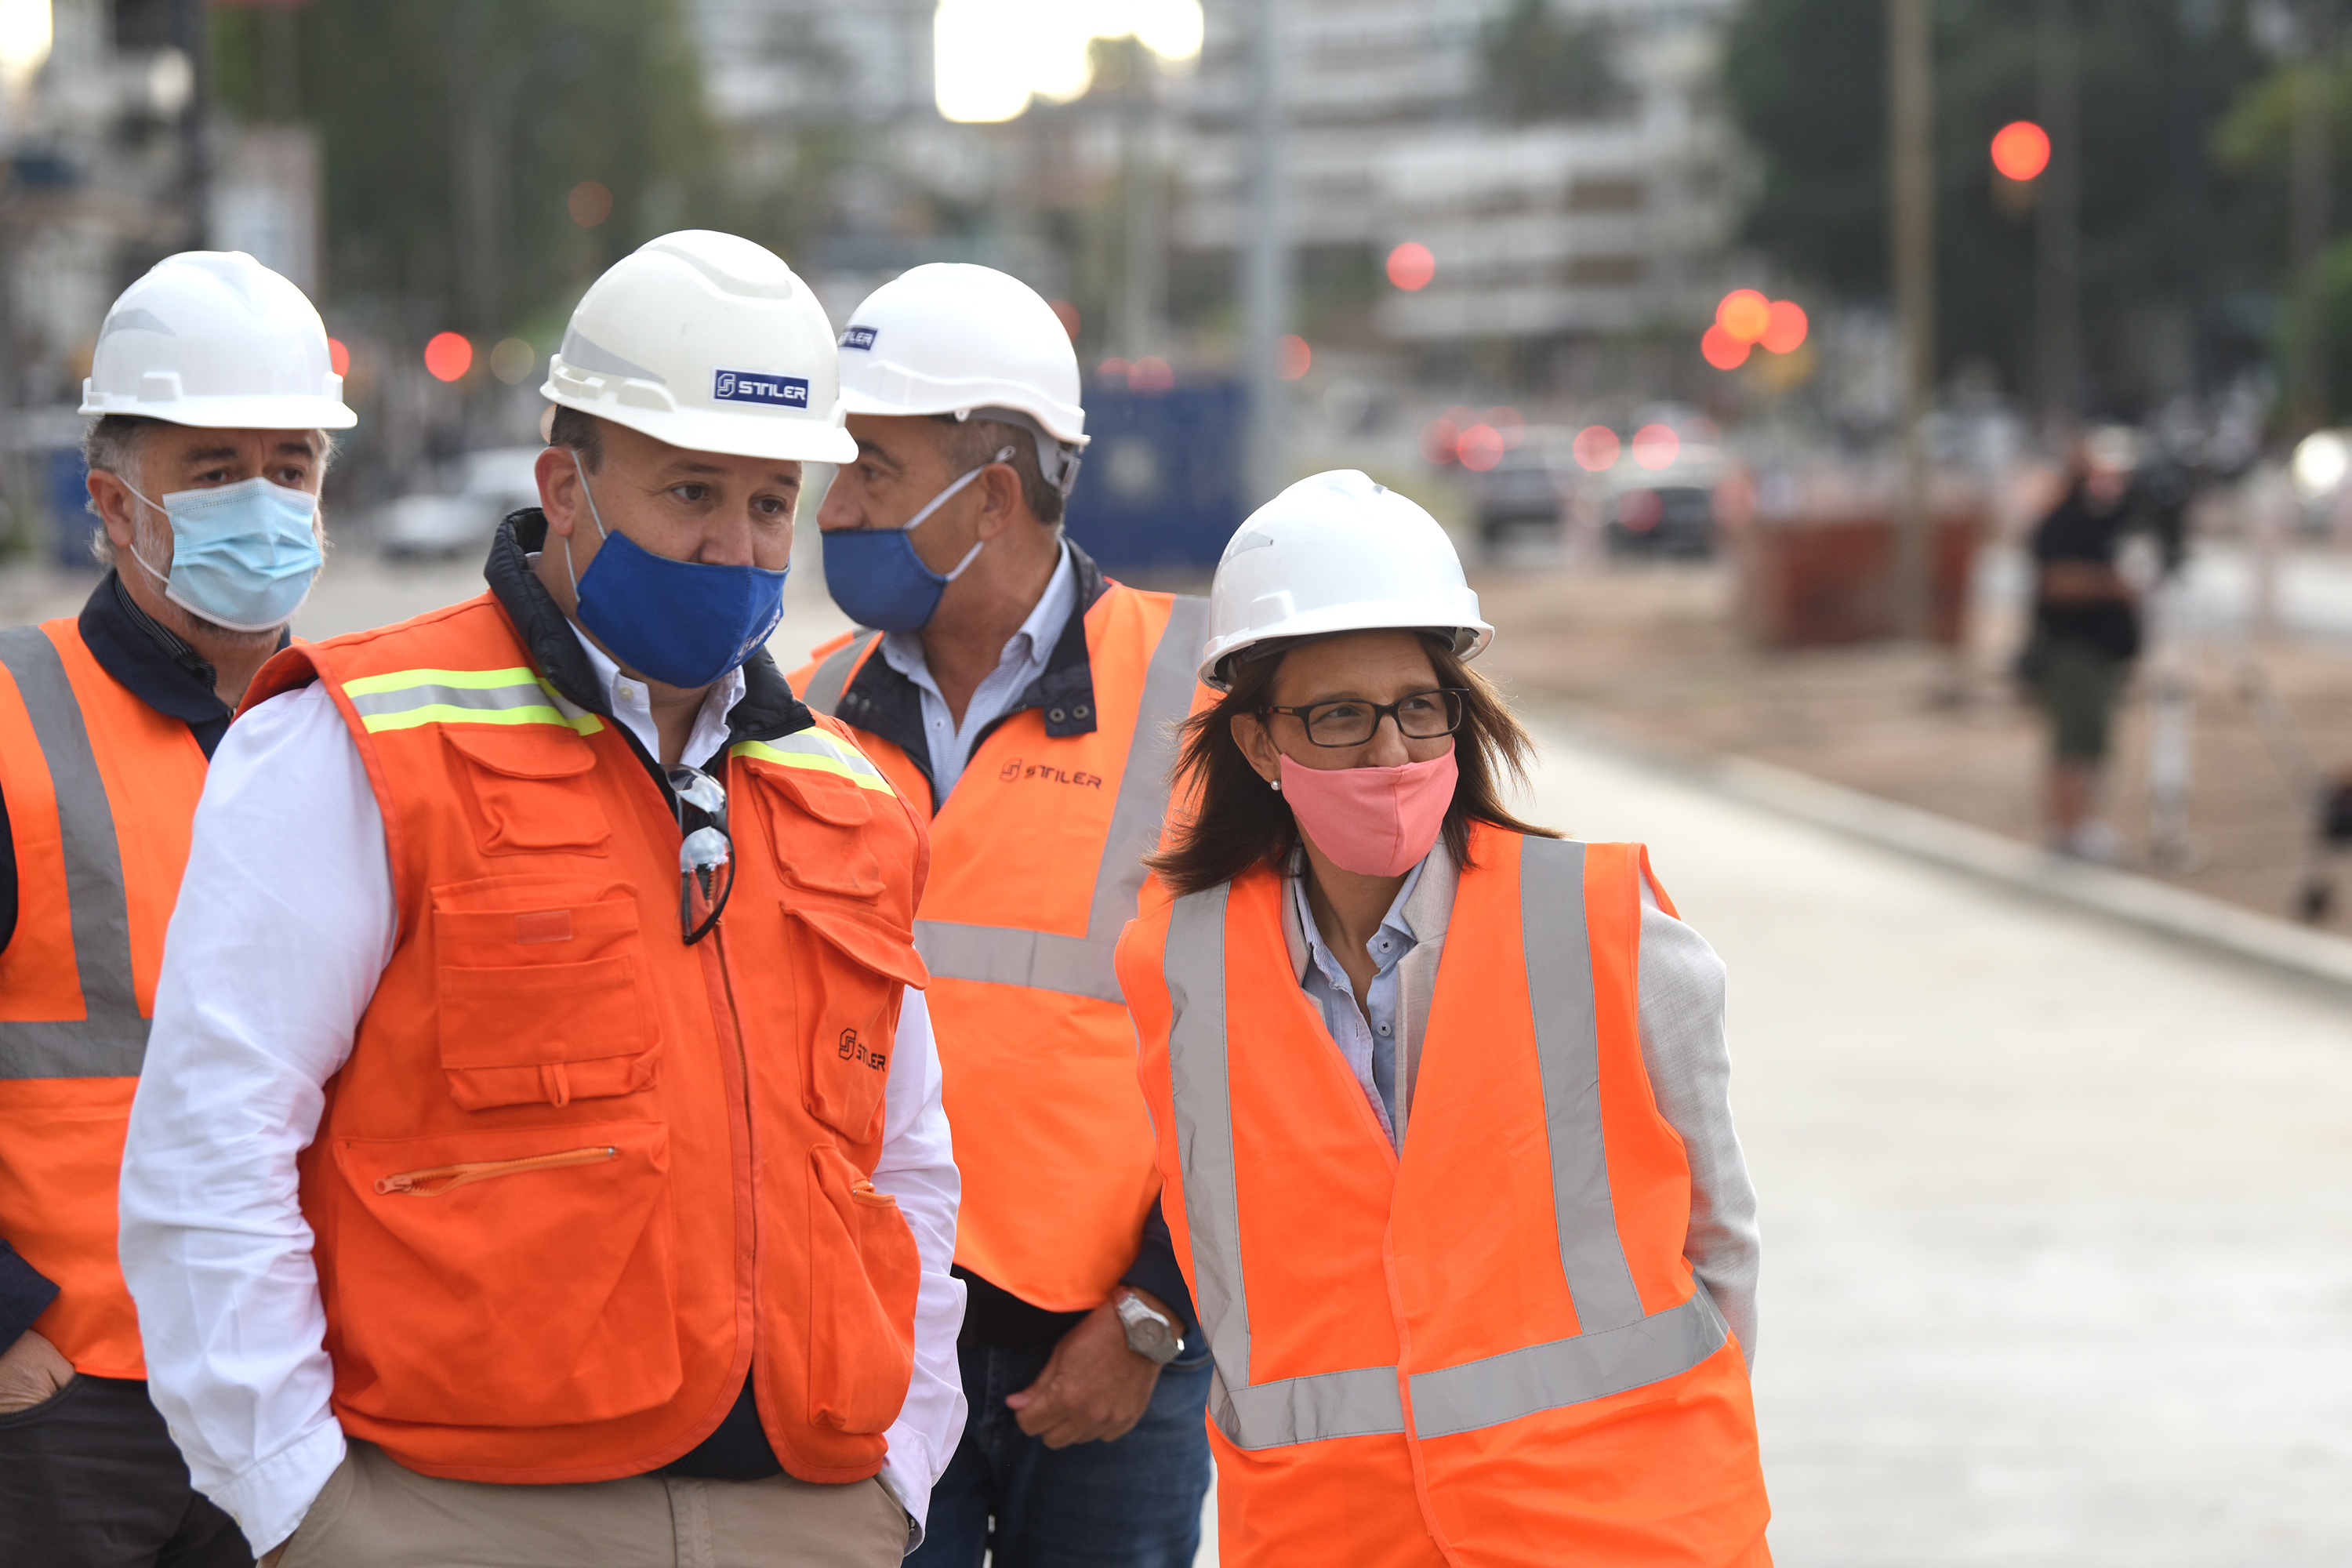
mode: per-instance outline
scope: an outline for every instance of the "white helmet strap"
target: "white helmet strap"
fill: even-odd
[[[999,405],[958,410],[953,416],[960,422],[980,419],[1016,426],[1030,433],[1036,447],[1041,475],[1066,501],[1074,488],[1082,460],[1081,447],[1051,436],[1035,417],[1021,410]]]

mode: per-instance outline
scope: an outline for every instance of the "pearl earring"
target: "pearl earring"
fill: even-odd
[[[1281,786],[1278,779],[1268,780],[1271,788],[1278,794]]]

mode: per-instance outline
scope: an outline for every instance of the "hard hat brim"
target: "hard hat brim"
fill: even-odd
[[[1493,641],[1494,626],[1481,620],[1464,620],[1452,625],[1430,619],[1426,601],[1355,604],[1301,613],[1267,626],[1211,640],[1203,648],[1197,679],[1215,690],[1228,689],[1231,683],[1219,673],[1220,667],[1248,648],[1268,641],[1306,639],[1358,631],[1386,630],[1453,632],[1457,655],[1465,660],[1475,658]],[[1465,647],[1464,634],[1471,638]]]
[[[551,402],[624,426],[681,449],[764,459],[848,463],[857,458],[857,443],[839,423],[768,413],[727,413],[705,408],[657,409],[626,405],[613,398],[583,398],[560,389],[552,376],[539,390]]]
[[[1066,410],[1057,406],[1049,412],[1034,405],[1045,400],[1023,395],[1022,389],[996,386],[984,396],[982,389],[962,388],[950,393],[933,390],[908,401],[885,399],[844,384],[840,404],[845,415],[892,417],[958,415],[990,406],[1013,407],[1034,418],[1052,439],[1083,449],[1091,441],[1080,426],[1073,426]]]
[[[357,414],[337,399],[301,395],[198,396],[152,402],[118,395],[88,395],[77,412],[89,416],[116,416],[152,419],[193,427],[231,429],[349,429],[358,425]]]

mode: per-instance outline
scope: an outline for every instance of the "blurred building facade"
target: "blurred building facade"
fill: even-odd
[[[1736,236],[1745,188],[1740,151],[1716,86],[1723,33],[1736,0],[1553,0],[1539,20],[1605,53],[1618,89],[1587,112],[1513,121],[1500,112],[1494,55],[1519,7],[1513,0],[1284,0],[1283,95],[1288,110],[1289,237],[1300,248],[1363,247],[1378,258],[1405,240],[1428,246],[1437,264],[1433,279],[1419,291],[1386,291],[1373,315],[1381,337],[1424,344],[1636,331],[1706,321]],[[1223,250],[1238,244],[1244,222],[1246,55],[1256,0],[1207,0],[1208,43],[1185,96],[1189,127],[1180,171],[1183,199],[1172,230],[1184,247]]]

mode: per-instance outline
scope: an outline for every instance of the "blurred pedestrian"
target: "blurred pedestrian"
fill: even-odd
[[[2156,531],[2167,570],[2178,565],[2181,549],[2180,506],[2166,506],[2152,487],[2138,482],[2139,445],[2132,430],[2111,426],[2091,432],[2074,444],[2061,500],[2039,521],[2029,541],[2035,571],[2032,621],[2019,669],[2048,721],[2050,744],[2044,798],[2047,842],[2058,853],[2103,861],[2115,858],[2118,841],[2113,828],[2096,816],[2099,778],[2111,748],[2114,719],[2142,645],[2142,616],[2137,591],[2119,565],[2126,533],[2139,527]]]
[[[1534,749],[1501,699],[1465,665],[1491,637],[1445,534],[1423,509],[1351,472],[1297,483],[1244,521],[1217,570],[1201,676],[1224,697],[1187,724],[1179,784],[1198,804],[1153,865],[1168,894],[1125,931],[1117,957],[1155,1121],[1165,1206],[1218,1373],[1210,1405],[1223,1563],[1236,1568],[1318,1563],[1538,1568],[1573,1563],[1765,1565],[1767,1513],[1748,1379],[1758,1259],[1753,1196],[1728,1110],[1721,963],[1658,889],[1641,845],[1574,843],[1508,815],[1499,791]]]
[[[235,1521],[200,1493],[150,1395],[139,1321],[117,1258],[116,1194],[124,1133],[148,1038],[163,935],[187,859],[190,826],[211,759],[254,675],[279,649],[323,560],[319,496],[335,430],[352,426],[319,313],[296,286],[242,253],[189,252],[164,258],[121,295],[100,327],[83,403],[88,493],[107,573],[77,617],[0,632],[0,1563],[99,1568],[250,1563],[254,1556]]]
[[[930,818],[933,868],[917,931],[933,974],[932,1005],[964,1189],[955,1258],[971,1299],[958,1349],[970,1413],[912,1568],[1078,1563],[1103,1568],[1191,1568],[1211,1468],[1202,1421],[1210,1370],[1157,1198],[1150,1129],[1134,1083],[1134,1039],[1111,963],[1118,932],[1132,916],[1166,805],[1170,731],[1192,707],[1204,603],[1114,583],[1061,530],[1084,439],[1080,374],[1068,332],[1045,300],[1013,277],[975,265],[934,263],[887,282],[853,311],[842,341],[844,397],[859,457],[836,473],[819,513],[829,591],[859,626],[793,679],[813,707],[853,723],[859,744]]]
[[[733,236],[692,230],[652,240],[597,279],[576,308],[542,392],[559,405],[533,507],[501,522],[478,596],[399,626],[290,648],[264,670],[206,784],[157,988],[155,1037],[131,1117],[121,1186],[121,1252],[158,1394],[197,1479],[279,1568],[473,1563],[885,1568],[908,1550],[963,1413],[952,1345],[963,1292],[947,1272],[958,1192],[910,921],[925,873],[923,822],[838,729],[796,702],[770,659],[804,461],[855,457],[838,415],[834,334],[810,290],[771,252]]]

